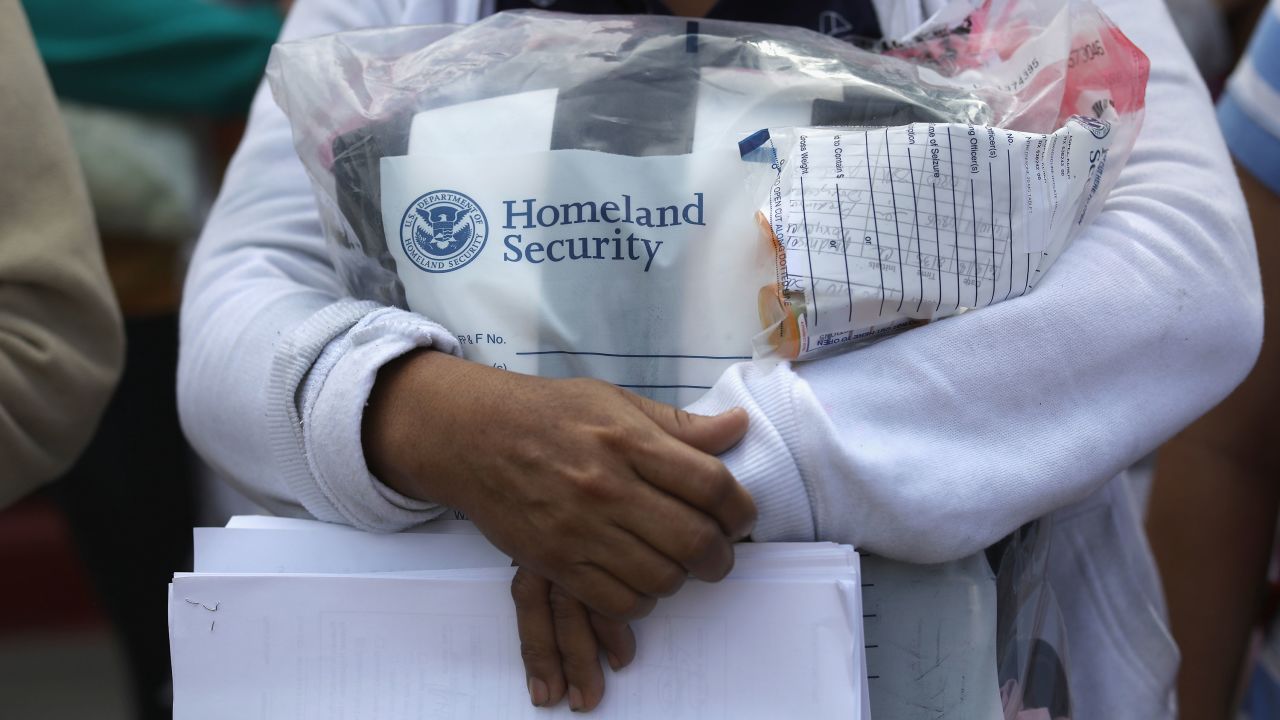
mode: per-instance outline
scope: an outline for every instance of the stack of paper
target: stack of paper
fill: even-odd
[[[542,711],[529,705],[510,591],[511,562],[464,521],[436,521],[421,531],[379,536],[312,521],[249,517],[233,519],[226,528],[196,529],[194,572],[177,574],[171,587],[169,623],[174,676],[175,718],[435,719],[552,717],[570,713],[566,705]],[[634,626],[639,651],[633,664],[617,673],[606,672],[606,697],[595,713],[600,718],[850,718],[869,717],[859,557],[851,548],[829,542],[738,545],[735,570],[716,585],[692,581]]]

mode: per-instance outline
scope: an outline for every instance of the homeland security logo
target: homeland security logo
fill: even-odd
[[[418,267],[428,272],[439,273],[455,270],[471,262],[483,249],[488,234],[487,219],[480,207],[467,195],[449,190],[436,190],[418,197],[407,209],[402,219],[400,230],[403,249],[410,260]]]

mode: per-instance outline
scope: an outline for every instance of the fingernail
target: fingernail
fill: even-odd
[[[571,685],[569,688],[569,707],[573,712],[582,711],[584,703],[581,691],[576,687]]]
[[[549,696],[549,692],[547,684],[539,679],[531,676],[528,680],[528,689],[532,705],[536,707],[542,707],[548,702]]]
[[[621,669],[622,664],[618,657],[614,654],[610,652],[611,653],[607,653],[607,660],[610,666],[615,672]]]

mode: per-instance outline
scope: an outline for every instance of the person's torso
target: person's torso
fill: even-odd
[[[718,0],[704,17],[713,19],[775,24],[802,27],[840,38],[880,38],[882,33],[876,10],[871,0],[791,0],[787,2],[757,2],[753,0]],[[661,0],[495,0],[495,11],[519,9],[539,9],[588,14],[673,14]]]
[[[1174,716],[1173,683],[1177,665],[1177,650],[1167,629],[1167,615],[1150,551],[1142,532],[1140,514],[1130,493],[1128,474],[1122,474],[1085,500],[1055,512],[1050,572],[1069,642],[1068,664],[1075,717],[1169,718]],[[881,26],[890,37],[908,32],[900,17],[891,22],[883,16],[877,18],[871,0],[825,0],[760,4],[734,0],[721,0],[708,15],[714,18],[799,25],[839,36],[879,37]],[[643,11],[663,12],[656,0],[450,0],[405,0],[399,22],[409,24],[453,22],[469,23],[500,10],[537,7],[545,9],[613,14]],[[824,12],[839,12],[850,27],[834,33],[836,25],[822,26]],[[863,19],[860,26],[850,15]]]

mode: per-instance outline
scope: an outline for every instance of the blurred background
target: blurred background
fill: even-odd
[[[174,571],[188,568],[192,525],[222,525],[230,514],[254,510],[203,470],[181,436],[174,394],[177,352],[177,315],[186,261],[243,127],[244,116],[289,3],[273,0],[22,0],[89,186],[111,279],[125,316],[128,350],[125,374],[93,443],[74,468],[56,484],[0,513],[0,563],[9,573],[0,596],[0,716],[7,719],[116,718],[165,718],[170,716],[165,587]],[[1211,89],[1218,93],[1242,52],[1266,2],[1246,0],[1168,0],[1175,18]]]
[[[73,468],[55,484],[0,513],[0,564],[11,571],[0,596],[0,718],[164,718],[170,716],[165,588],[174,571],[190,565],[191,527],[199,522],[222,524],[231,512],[247,509],[207,477],[185,442],[178,421],[175,393],[179,306],[185,264],[241,132],[251,97],[260,79],[287,5],[276,1],[142,0],[21,0],[89,187],[110,278],[125,318],[127,351],[125,372],[92,443]]]

